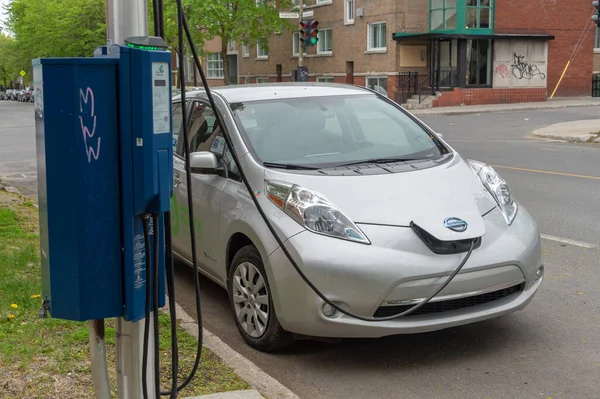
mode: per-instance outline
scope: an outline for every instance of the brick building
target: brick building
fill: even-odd
[[[600,58],[594,67],[594,52],[600,53],[598,35],[590,18],[593,8],[588,0],[316,0],[308,0],[303,9],[312,11],[319,22],[319,43],[305,50],[303,62],[309,69],[309,80],[363,85],[379,91],[401,103],[409,103],[415,107],[517,102],[545,101],[554,91],[568,61],[570,65],[556,91],[556,97],[591,95],[592,71],[600,69]],[[293,69],[298,65],[299,38],[297,32],[288,31],[268,37],[269,53],[259,46],[229,43],[229,73],[239,84],[272,81],[291,81]],[[221,48],[218,39],[205,47],[206,58],[204,62],[211,84],[222,84],[223,64],[220,54],[211,52]]]

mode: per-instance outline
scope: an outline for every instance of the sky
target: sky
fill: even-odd
[[[4,10],[3,6],[8,5],[8,3],[11,1],[9,0],[0,0],[0,26],[4,26],[4,23],[6,19],[6,15],[4,14]]]

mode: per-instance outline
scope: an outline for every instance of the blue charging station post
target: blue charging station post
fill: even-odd
[[[151,327],[148,349],[148,370],[142,370],[143,336],[147,291],[152,289],[154,263],[158,266],[158,307],[165,306],[165,257],[163,213],[169,211],[173,187],[173,171],[171,105],[171,53],[166,50],[166,44],[161,38],[133,37],[127,45],[101,46],[91,58],[34,59],[35,104],[40,218],[40,237],[44,312],[55,318],[90,322],[90,342],[92,346],[93,373],[96,393],[100,398],[107,393],[106,359],[102,348],[94,347],[95,328],[103,328],[103,319],[117,318],[117,359],[119,398],[142,398],[142,372],[147,374],[149,398],[154,398],[154,381],[153,336]],[[149,223],[150,247],[145,245],[144,218],[157,216],[158,224]],[[159,238],[157,249],[152,243],[157,234]]]

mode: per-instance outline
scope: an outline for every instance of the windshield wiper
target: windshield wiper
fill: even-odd
[[[427,158],[373,158],[368,160],[356,161],[337,165],[338,167],[343,166],[348,166],[364,164],[382,164],[398,162],[414,161],[419,160],[423,160]]]
[[[318,170],[319,168],[311,166],[294,164],[277,163],[271,162],[263,162],[263,165],[266,167],[278,168],[292,170]]]

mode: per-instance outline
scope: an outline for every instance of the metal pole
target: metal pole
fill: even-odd
[[[134,36],[144,36],[148,35],[148,5],[146,1],[142,0],[107,0],[107,39],[111,40],[112,44],[123,44],[126,38]]]
[[[91,357],[92,377],[95,396],[98,399],[111,399],[110,385],[109,380],[106,360],[105,339],[105,329],[104,320],[89,320],[88,323],[89,337],[89,341]]]
[[[117,377],[118,399],[142,399],[142,373],[146,372],[148,385],[148,399],[157,399],[154,388],[154,375],[153,371],[154,357],[154,350],[148,350],[148,370],[142,370],[144,320],[135,322],[128,322],[118,317],[116,329]],[[148,36],[148,5],[146,0],[107,0],[107,44],[117,44],[124,45],[126,38],[136,36]],[[149,348],[154,348],[154,335],[151,328],[149,334]],[[154,315],[150,314],[151,322]]]
[[[299,45],[298,65],[300,67],[301,67],[303,62],[303,52],[304,48],[303,48],[301,40],[300,41],[300,37],[298,41]],[[299,0],[299,20],[302,21],[303,19],[303,0]]]

